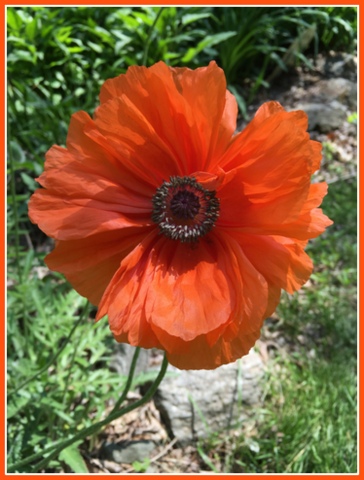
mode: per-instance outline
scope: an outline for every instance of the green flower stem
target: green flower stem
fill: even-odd
[[[19,385],[13,390],[8,394],[9,397],[17,392],[26,385],[32,381],[38,376],[44,372],[48,370],[48,368],[52,365],[62,352],[69,342],[71,338],[78,326],[84,319],[88,312],[89,306],[89,302],[87,301],[81,314],[79,318],[74,325],[67,338],[63,344],[53,357],[49,361],[45,366],[32,376]]]
[[[140,351],[140,347],[137,347],[134,353],[130,368],[128,377],[123,393],[115,404],[113,409],[111,413],[112,413],[118,410],[120,406],[124,401],[130,389],[132,382],[136,366]]]
[[[47,466],[52,459],[58,456],[61,451],[79,440],[83,440],[87,436],[94,434],[101,428],[105,426],[117,418],[141,406],[147,402],[152,398],[164,377],[168,366],[168,361],[165,353],[161,369],[155,380],[146,393],[141,399],[121,409],[115,411],[113,410],[104,420],[100,421],[93,425],[84,429],[71,438],[59,444],[55,445],[13,464],[8,466],[8,472],[11,473],[23,466],[26,465],[40,457],[50,450],[55,449],[55,450],[33,467],[33,473],[38,471]]]
[[[147,66],[146,65],[148,54],[149,48],[151,41],[152,34],[155,26],[164,8],[165,7],[160,7],[160,8],[155,18],[153,23],[150,28],[148,33],[148,37],[146,41],[143,55],[142,64],[143,66]]]

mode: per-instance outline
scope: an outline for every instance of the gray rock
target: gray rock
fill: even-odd
[[[324,69],[325,74],[330,76],[337,77],[343,77],[355,81],[357,74],[357,59],[354,55],[346,53],[337,53],[326,58]]]
[[[104,458],[111,461],[118,463],[122,463],[131,464],[136,461],[142,461],[150,457],[151,452],[155,449],[156,445],[153,441],[145,440],[140,440],[138,441],[123,442],[113,443],[108,443],[103,445],[101,453]]]
[[[313,101],[323,103],[328,103],[333,101],[337,101],[347,106],[352,109],[356,110],[357,106],[357,83],[341,77],[339,78],[333,78],[326,80],[320,80],[307,90],[307,98],[309,102]]]
[[[328,103],[305,103],[296,105],[295,109],[299,109],[304,111],[307,113],[309,122],[309,130],[314,130],[316,129],[324,133],[327,133],[333,130],[340,128],[345,121],[348,114],[346,108],[340,103],[336,101],[332,101]]]
[[[182,371],[170,365],[167,372],[172,375],[167,375],[163,380],[154,398],[154,402],[171,436],[177,438],[182,445],[187,445],[197,438],[202,438],[217,430],[222,430],[226,428],[238,419],[243,420],[246,416],[241,410],[242,404],[253,405],[259,402],[261,394],[260,380],[264,371],[264,367],[261,357],[252,350],[249,354],[234,363],[222,366],[214,370]],[[135,348],[125,344],[119,344],[111,366],[121,374],[127,376]],[[158,369],[157,365],[152,365],[153,351],[141,349],[136,374]],[[112,457],[128,454],[123,452],[125,445],[112,444],[108,449],[108,458]]]
[[[338,101],[343,104],[347,105],[352,109],[356,110],[357,106],[357,85],[356,83],[344,78],[333,78],[325,81],[321,81],[322,88],[324,95],[327,100],[334,100]]]
[[[170,366],[168,370],[177,374],[173,376],[165,378],[159,388],[154,400],[171,435],[177,438],[181,445],[187,445],[197,438],[203,438],[216,431],[226,429],[239,419],[242,420],[247,417],[240,407],[244,404],[252,405],[258,402],[262,393],[259,383],[263,374],[263,363],[260,356],[252,350],[248,355],[234,363],[222,366],[216,370],[181,371]]]

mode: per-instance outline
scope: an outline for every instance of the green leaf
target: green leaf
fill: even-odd
[[[222,32],[215,35],[209,35],[205,37],[205,39],[198,43],[197,47],[193,48],[189,48],[181,61],[186,63],[190,61],[200,52],[206,48],[215,45],[224,41],[236,35],[238,33],[234,31],[229,31],[227,32]]]
[[[209,13],[197,13],[195,14],[187,14],[182,17],[182,23],[183,25],[187,25],[201,19],[206,18],[208,18],[212,15]]]
[[[103,52],[103,48],[99,45],[93,42],[89,41],[87,43],[90,48],[96,52],[101,54]]]
[[[13,396],[9,402],[7,409],[7,419],[9,420],[19,412],[29,401],[29,399],[22,396],[18,396],[18,397]]]
[[[78,97],[84,94],[87,91],[84,88],[80,87],[79,87],[74,91],[74,95],[77,97]]]
[[[54,36],[57,41],[61,43],[66,43],[67,40],[69,40],[69,38],[72,32],[72,26],[67,26],[65,27],[61,27],[57,29],[54,33]]]
[[[14,30],[19,30],[21,27],[22,23],[21,19],[17,13],[13,8],[8,8],[7,11],[7,23],[10,28]]]
[[[9,153],[13,156],[13,161],[17,163],[24,163],[26,159],[25,154],[22,148],[18,143],[17,141],[13,140],[11,140],[9,145],[10,149]]]
[[[16,53],[11,53],[8,57],[8,63],[15,63],[18,61],[26,61],[34,64],[36,63],[36,59],[30,52],[23,50],[18,50],[14,52]]]
[[[248,119],[247,107],[246,102],[244,98],[239,92],[235,86],[231,85],[230,84],[228,88],[235,97],[238,104],[238,105],[240,112],[244,119]]]
[[[27,173],[23,172],[20,173],[23,182],[28,188],[31,192],[35,191],[38,187],[37,183],[35,182],[33,178],[30,177]]]
[[[72,469],[73,473],[89,473],[88,469],[84,460],[80,453],[78,448],[78,444],[73,444],[62,451],[59,456],[59,460],[64,462]]]
[[[38,20],[34,19],[29,23],[28,23],[25,30],[26,32],[27,39],[30,39],[28,40],[33,41],[36,35],[37,31],[37,21]]]
[[[145,473],[149,467],[151,463],[151,459],[147,458],[141,462],[140,461],[136,461],[132,463],[132,466],[135,471],[136,472],[141,473]]]
[[[65,83],[65,79],[63,75],[60,71],[56,71],[55,73],[55,77],[62,83]]]

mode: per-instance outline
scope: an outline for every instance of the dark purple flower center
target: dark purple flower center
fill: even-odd
[[[194,242],[207,233],[213,228],[218,217],[220,204],[215,191],[210,191],[205,189],[192,177],[171,177],[169,182],[164,182],[157,190],[152,200],[153,206],[152,221],[159,225],[160,232],[170,239],[177,240],[184,242]]]
[[[170,203],[170,208],[173,215],[178,218],[187,220],[188,219],[193,219],[198,213],[200,209],[200,202],[198,196],[193,193],[192,191],[180,190],[173,197]]]

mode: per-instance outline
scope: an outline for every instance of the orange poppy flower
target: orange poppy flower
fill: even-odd
[[[278,102],[265,103],[242,133],[235,134],[237,113],[236,99],[227,91],[224,73],[214,62],[193,71],[186,68],[171,68],[160,62],[151,67],[130,67],[127,73],[106,81],[101,89],[100,104],[92,118],[82,111],[72,115],[66,147],[54,146],[46,153],[45,172],[37,179],[43,187],[32,196],[29,206],[29,217],[48,235],[56,240],[55,250],[46,257],[48,268],[63,273],[76,290],[98,307],[97,320],[107,314],[111,330],[117,341],[146,348],[156,347],[166,351],[170,363],[182,369],[212,369],[246,355],[259,336],[263,321],[277,306],[282,288],[291,294],[306,282],[312,272],[312,262],[304,251],[308,239],[318,236],[331,222],[318,208],[327,190],[326,183],[311,184],[311,175],[320,167],[321,145],[308,137],[306,115],[303,111],[286,112]]]

